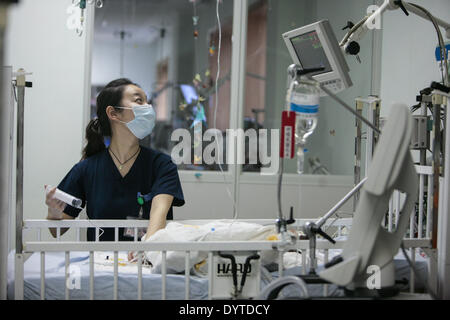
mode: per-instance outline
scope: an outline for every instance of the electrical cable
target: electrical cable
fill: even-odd
[[[444,66],[443,70],[441,67],[442,78],[443,84],[447,86],[448,86],[448,76],[449,78],[447,60],[448,62],[447,52],[439,26],[436,21],[434,17],[429,11],[422,7],[418,5],[411,3],[407,3],[410,5],[424,12],[428,17],[435,27],[438,38],[439,45],[441,50],[441,60],[444,65]],[[445,76],[444,73],[444,69],[445,71]]]
[[[306,283],[302,278],[294,276],[285,276],[275,280],[269,284],[261,291],[256,300],[270,300],[278,298],[279,294],[283,288],[289,285],[294,285],[302,294],[302,299],[309,299],[310,297]]]
[[[339,46],[341,46],[345,44],[345,43],[351,35],[352,34],[362,25],[366,22],[369,17],[370,16],[365,16],[365,17],[352,27],[344,37],[340,43]]]
[[[424,12],[433,24],[436,30],[438,37],[439,45],[441,49],[441,60],[444,65],[444,67],[441,71],[443,84],[448,86],[450,76],[448,72],[448,62],[447,51],[446,51],[443,39],[442,34],[436,21],[433,15],[429,11],[422,7],[418,5],[412,3],[406,2],[408,4]],[[339,45],[343,46],[351,35],[359,28],[360,28],[362,24],[366,22],[369,16],[365,16],[362,20],[352,27],[342,40]],[[445,69],[445,75],[443,74]]]
[[[198,41],[197,36],[195,34],[196,31],[197,33],[197,26],[195,21],[194,26],[194,68],[195,72],[196,72],[200,71],[198,69],[199,64],[198,59],[199,61],[198,48]],[[193,17],[194,21],[198,16],[197,15],[196,0],[192,1],[193,5],[193,10],[194,14]]]
[[[99,231],[100,229],[101,232],[98,236],[99,241],[101,237],[104,233],[104,229],[103,229],[100,227],[98,227]],[[86,217],[88,221],[93,227],[97,228],[97,227],[92,223],[87,214],[86,212]],[[95,242],[97,240],[96,238]]]

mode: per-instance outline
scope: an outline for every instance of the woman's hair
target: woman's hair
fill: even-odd
[[[108,137],[112,136],[112,133],[109,119],[106,113],[106,109],[109,105],[115,107],[120,105],[123,95],[123,91],[127,85],[138,85],[125,78],[121,78],[112,81],[107,84],[98,95],[96,100],[97,114],[97,118],[91,120],[87,126],[86,131],[86,136],[87,144],[83,150],[82,159],[85,159],[105,149],[106,147],[104,143],[104,137]],[[120,113],[122,109],[115,109]]]

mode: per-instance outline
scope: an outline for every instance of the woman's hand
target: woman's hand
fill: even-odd
[[[148,239],[150,235],[151,234],[147,233],[146,234],[142,236],[141,241],[141,242],[145,242],[147,239],[147,237]]]
[[[135,251],[132,251],[128,252],[128,261],[131,262],[135,262],[137,260],[136,253]]]
[[[55,187],[46,193],[46,198],[45,202],[48,207],[48,213],[47,220],[60,220],[67,219],[72,220],[75,218],[68,215],[63,212],[66,206],[64,202],[54,198],[55,193],[57,188]],[[48,228],[53,237],[56,238],[57,236],[57,228]],[[61,237],[69,228],[61,228],[60,233]],[[45,185],[44,188],[47,189],[47,185]]]
[[[165,228],[166,224],[166,217],[174,198],[172,195],[164,194],[159,194],[152,199],[151,209],[150,214],[149,225],[147,229],[147,233],[142,237],[141,241],[145,241],[151,236],[159,230]],[[132,262],[137,261],[137,257],[136,252],[128,252],[128,260]]]
[[[138,257],[137,256],[136,251],[130,251],[128,254],[128,261],[133,262],[137,261]],[[141,239],[141,243],[142,242],[146,241],[147,237],[149,236],[147,232]]]
[[[53,187],[46,195],[46,199],[45,202],[48,207],[48,215],[47,219],[54,220],[60,220],[62,217],[63,211],[67,205],[62,201],[54,198],[54,195],[56,191],[57,187]],[[47,185],[43,186],[46,190]]]

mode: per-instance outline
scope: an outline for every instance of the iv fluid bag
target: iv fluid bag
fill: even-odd
[[[296,143],[306,144],[306,138],[313,132],[317,125],[317,119],[319,104],[319,95],[305,93],[299,92],[294,91],[292,95],[290,107],[291,111],[296,111],[296,130],[295,135],[296,139]]]
[[[320,93],[318,89],[313,85],[303,83],[296,84],[293,89],[290,100],[290,110],[296,112],[296,117],[295,140],[296,144],[298,165],[297,166],[297,171],[299,174],[303,173],[304,159],[304,149],[306,144],[306,140],[313,132],[317,125]]]

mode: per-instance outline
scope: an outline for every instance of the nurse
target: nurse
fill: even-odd
[[[173,219],[173,206],[182,206],[185,202],[176,166],[168,155],[139,145],[139,140],[151,134],[155,121],[155,113],[152,106],[148,105],[145,93],[139,86],[127,79],[118,79],[107,84],[97,97],[97,118],[90,121],[86,129],[87,144],[84,149],[81,161],[74,165],[57,187],[59,189],[81,199],[89,219],[125,219],[129,216],[139,217],[140,211],[144,219],[150,219],[145,239],[166,226],[166,219]],[[54,188],[46,195],[46,203],[48,207],[48,219],[75,219],[81,210],[53,198],[56,189]],[[115,241],[114,228],[104,228],[99,240],[104,241]],[[137,192],[150,195],[150,200],[142,205],[137,202]],[[95,228],[88,228],[87,235],[88,241],[95,241]],[[119,241],[134,240],[124,236],[123,228],[119,228]],[[111,137],[110,145],[106,148],[103,137]],[[55,229],[50,232],[55,236]],[[68,230],[61,230],[61,235]]]

